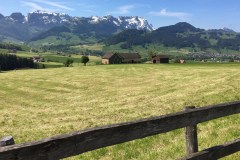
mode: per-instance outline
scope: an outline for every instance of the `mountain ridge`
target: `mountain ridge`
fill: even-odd
[[[22,41],[27,41],[36,36],[54,27],[61,26],[63,25],[74,28],[96,28],[98,27],[104,30],[104,26],[111,30],[110,34],[115,32],[124,30],[128,29],[132,29],[147,30],[152,31],[153,27],[148,21],[143,18],[136,16],[119,16],[121,17],[105,16],[101,17],[97,16],[85,17],[69,16],[68,14],[60,13],[54,13],[42,11],[39,10],[34,12],[28,13],[25,17],[21,12],[12,13],[11,15],[7,16],[0,14],[0,35],[3,36],[15,38]],[[17,25],[22,26],[26,28],[24,32],[25,34],[20,34],[22,33],[21,26],[19,29],[13,26]],[[9,33],[16,33],[16,37],[12,34]],[[89,29],[88,32],[92,32]],[[26,35],[26,30],[28,32]],[[98,29],[92,30],[94,31]],[[107,33],[109,32],[104,32]]]
[[[238,51],[240,47],[240,33],[237,33],[231,30],[226,30],[221,29],[217,30],[206,30],[195,27],[188,23],[184,22],[180,22],[176,24],[168,26],[161,27],[151,32],[142,32],[135,30],[128,31],[124,31],[109,38],[105,41],[106,45],[110,46],[119,44],[121,49],[130,49],[134,46],[139,45],[145,47],[146,45],[153,44],[162,45],[166,47],[174,47],[178,49],[185,48],[190,48],[193,50],[198,50],[205,51],[209,49],[213,49],[218,51],[222,49],[225,49]]]

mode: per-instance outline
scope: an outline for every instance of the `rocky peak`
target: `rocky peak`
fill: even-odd
[[[20,13],[13,13],[9,16],[5,17],[0,14],[1,23],[5,25],[10,30],[6,33],[6,29],[0,29],[0,34],[8,36],[13,36],[12,31],[18,34],[17,38],[23,40],[18,37],[23,37],[25,36],[24,40],[32,37],[39,34],[40,32],[44,32],[50,29],[63,25],[72,29],[73,32],[77,34],[90,33],[94,33],[108,35],[128,29],[149,30],[153,30],[152,26],[144,19],[138,16],[114,17],[110,15],[105,16],[101,17],[97,16],[87,17],[73,17],[63,13],[55,13],[44,11],[39,10],[34,12],[28,13],[27,16],[24,16]],[[14,27],[19,25],[21,22],[21,27]],[[22,30],[24,29],[25,31],[23,34]],[[28,35],[24,33],[29,33]]]
[[[147,30],[151,31],[153,30],[153,26],[152,25],[148,23],[148,21],[141,17],[135,16],[127,16],[125,17],[121,16],[120,18],[119,16],[119,20],[123,25],[127,26],[124,28],[128,29],[132,29]]]
[[[25,22],[25,17],[22,13],[16,12],[17,13],[13,13],[9,16],[9,20],[10,19],[16,22],[21,23]]]
[[[148,23],[148,21],[143,18],[136,16],[121,16],[117,18],[114,17],[110,15],[106,16],[100,17],[97,16],[94,16],[90,17],[89,23],[95,24],[105,22],[112,23],[112,25],[113,25],[127,29],[132,29],[147,30],[151,31],[153,30],[153,26],[152,25]]]
[[[38,11],[40,10],[33,12],[32,12],[28,14],[27,18],[30,25],[35,25],[41,27],[45,27],[43,26],[50,27],[62,24],[67,21],[71,18],[69,15],[62,13],[54,13],[43,11]]]

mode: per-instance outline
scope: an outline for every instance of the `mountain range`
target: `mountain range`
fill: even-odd
[[[133,29],[134,30],[127,30],[115,35],[111,36],[105,41],[108,46],[113,45],[119,45],[123,49],[130,49],[134,46],[140,46],[144,47],[150,44],[154,44],[161,45],[167,47],[174,47],[178,49],[185,48],[189,48],[189,50],[200,50],[205,51],[211,49],[217,51],[215,52],[219,52],[222,50],[232,50],[239,51],[240,47],[240,34],[235,32],[232,30],[226,28],[217,30],[218,29],[208,30],[200,29],[195,27],[188,23],[184,22],[176,23],[178,24],[162,27],[161,27],[151,32],[142,31]]]
[[[78,35],[85,34],[90,34],[102,35],[106,36],[128,29],[133,29],[153,31],[153,27],[148,21],[143,18],[136,16],[115,17],[108,15],[110,16],[97,17],[99,16],[85,17],[73,17],[63,13],[53,13],[42,11],[35,11],[37,12],[28,13],[26,17],[21,13],[13,13],[9,16],[4,16],[0,13],[0,40],[9,39],[20,41],[29,41],[32,39],[38,39],[38,35],[42,38],[41,34],[51,29],[53,31],[55,26],[57,30],[63,26],[70,32]]]
[[[178,48],[189,48],[189,50],[205,50],[212,49],[219,53],[222,50],[232,50],[239,51],[240,47],[240,34],[228,28],[206,30],[197,28],[186,22],[182,22],[172,25],[158,28],[154,30],[152,25],[148,23],[148,21],[143,18],[136,16],[114,17],[110,15],[101,17],[97,16],[85,17],[73,17],[63,13],[51,13],[43,11],[35,11],[37,12],[28,13],[26,17],[20,13],[13,13],[9,16],[4,16],[0,13],[0,41],[14,41],[27,43],[31,48],[35,48],[47,50],[51,49],[54,50],[68,51],[70,46],[100,42],[104,43],[108,46],[120,47],[120,49],[130,49],[134,46],[141,46],[146,49],[151,43],[159,46]]]

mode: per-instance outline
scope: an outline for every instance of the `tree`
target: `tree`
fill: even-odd
[[[87,56],[82,56],[81,59],[81,63],[85,64],[83,65],[86,66],[86,63],[89,62],[89,57]]]
[[[64,66],[68,67],[72,65],[73,61],[73,60],[68,58],[66,61],[65,63],[64,61]]]
[[[153,50],[151,49],[147,51],[147,53],[150,61],[152,58],[152,57],[156,55],[156,52]]]

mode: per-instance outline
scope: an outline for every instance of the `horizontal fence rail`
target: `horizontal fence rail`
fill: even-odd
[[[208,106],[194,109],[190,109],[183,111],[171,114],[144,119],[136,121],[129,122],[110,125],[102,127],[98,127],[75,132],[68,134],[60,135],[44,139],[37,141],[27,143],[8,146],[4,147],[0,147],[0,160],[9,160],[7,159],[16,160],[26,160],[59,159],[77,155],[82,153],[109,146],[158,134],[189,126],[193,126],[199,123],[222,117],[240,113],[240,101],[234,102]]]
[[[187,157],[180,159],[183,160],[213,160],[221,158],[227,156],[236,152],[240,151],[240,139],[237,139],[235,140],[222,145],[212,147],[196,153],[192,154]]]

